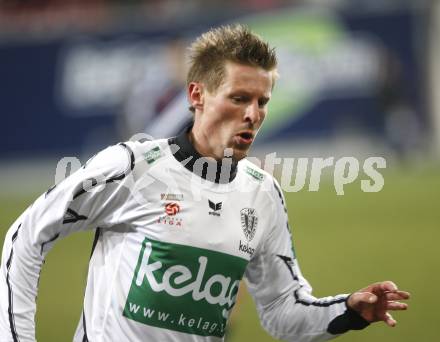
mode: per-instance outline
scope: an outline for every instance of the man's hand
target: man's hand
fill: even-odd
[[[396,322],[388,311],[389,310],[406,310],[409,306],[406,304],[398,301],[409,299],[410,295],[408,292],[398,290],[397,286],[392,281],[384,281],[367,286],[367,287],[357,291],[350,295],[347,301],[347,306],[356,311],[366,320],[370,322],[383,321],[390,327],[394,327]]]

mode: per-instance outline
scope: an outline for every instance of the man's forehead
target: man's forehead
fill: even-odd
[[[261,87],[267,87],[271,90],[272,82],[272,72],[264,69],[260,67],[236,63],[227,61],[225,64],[225,74],[224,79],[222,83],[225,85],[241,87],[252,87],[256,86]]]

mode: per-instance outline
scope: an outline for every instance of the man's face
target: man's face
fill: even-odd
[[[244,65],[226,61],[225,68],[225,75],[223,81],[217,89],[211,93],[200,84],[200,100],[196,105],[195,121],[192,134],[193,142],[196,148],[202,155],[220,159],[224,157],[225,148],[232,148],[234,160],[239,160],[247,156],[248,151],[267,113],[267,104],[271,97],[272,81],[272,73],[259,67]],[[191,85],[189,91],[191,100]]]

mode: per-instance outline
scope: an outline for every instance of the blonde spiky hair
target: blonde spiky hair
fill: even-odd
[[[277,61],[275,49],[244,25],[236,24],[223,26],[209,30],[197,38],[192,44],[189,49],[190,53],[189,58],[189,70],[187,76],[187,86],[192,82],[200,82],[204,83],[208,91],[213,92],[219,87],[225,76],[225,62],[229,61],[241,64],[260,67],[268,71],[273,71],[273,82],[277,75],[276,71]]]

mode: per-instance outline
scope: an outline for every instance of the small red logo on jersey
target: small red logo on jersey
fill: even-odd
[[[172,216],[173,216],[180,212],[180,206],[178,204],[173,202],[174,203],[169,203],[165,205],[165,211],[167,215]]]

